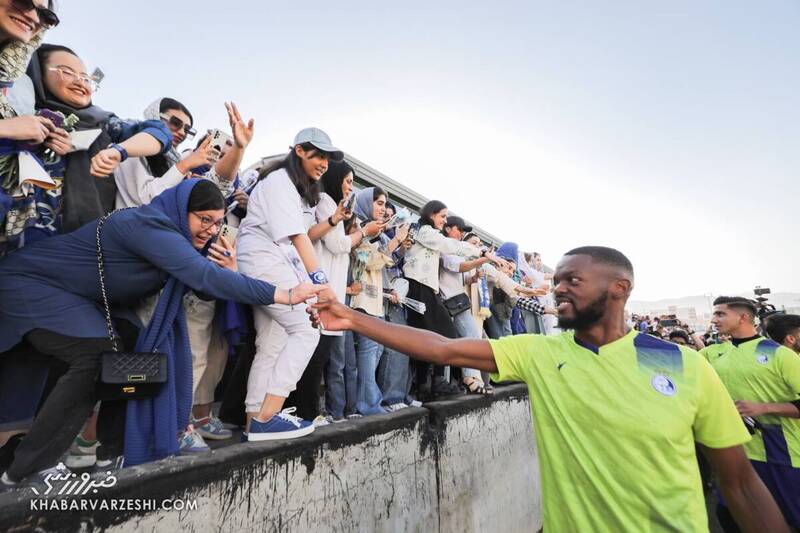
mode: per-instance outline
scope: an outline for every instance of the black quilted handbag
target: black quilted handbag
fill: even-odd
[[[119,350],[110,310],[105,283],[103,255],[101,244],[101,229],[111,213],[99,219],[96,234],[97,260],[100,286],[109,338],[112,344],[112,351],[102,353],[100,362],[101,370],[96,389],[97,398],[101,400],[112,400],[154,397],[167,380],[167,354],[157,352],[128,352]]]

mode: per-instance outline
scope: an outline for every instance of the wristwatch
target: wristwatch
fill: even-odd
[[[116,143],[110,143],[107,148],[112,148],[116,150],[120,153],[121,158],[121,162],[123,162],[128,159],[129,155],[126,149],[120,145]]]
[[[332,227],[335,227],[336,225],[333,221],[332,216],[333,215],[329,216],[327,220],[329,225]]]
[[[328,280],[326,275],[322,269],[316,271],[308,274],[313,284],[327,284]]]

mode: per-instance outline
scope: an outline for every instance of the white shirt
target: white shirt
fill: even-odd
[[[446,254],[441,256],[441,267],[439,271],[439,287],[442,298],[446,299],[451,298],[465,292],[464,285],[464,276],[459,270],[462,263],[466,260],[462,257],[455,255]]]
[[[251,247],[257,247],[259,242],[264,243],[291,244],[290,237],[304,233],[316,222],[314,209],[308,205],[298,192],[295,186],[284,169],[278,169],[270,174],[255,186],[250,196],[247,215],[240,226],[239,234],[243,248],[240,253]]]
[[[239,227],[237,238],[237,254],[239,262],[252,262],[254,266],[259,263],[262,268],[268,268],[267,264],[260,260],[265,255],[270,255],[279,260],[289,262],[297,272],[301,279],[306,278],[305,270],[290,240],[291,236],[307,233],[308,229],[316,223],[315,210],[306,203],[284,169],[279,169],[272,172],[255,186],[250,195],[246,216]]]
[[[174,164],[162,177],[153,176],[145,158],[137,157],[128,159],[120,164],[113,174],[117,187],[117,192],[115,204],[116,209],[131,207],[137,207],[149,204],[157,196],[166,190],[181,183],[185,177]],[[224,197],[228,197],[233,191],[233,180],[225,180],[220,177],[213,167],[203,175],[203,179],[208,179],[217,185]]]
[[[427,286],[439,293],[439,265],[440,253],[449,254],[469,258],[476,258],[480,256],[480,250],[471,244],[446,237],[439,231],[429,225],[424,225],[418,230],[414,244],[405,256],[404,271],[405,276]]]
[[[321,267],[327,276],[331,287],[340,302],[344,302],[346,297],[347,277],[350,260],[350,253],[352,245],[351,238],[345,234],[344,222],[340,222],[321,238],[313,242],[315,251]],[[326,193],[321,193],[320,200],[315,209],[316,222],[326,221],[335,211],[337,206],[333,199]],[[323,331],[324,335],[341,336],[343,332],[331,332]]]
[[[162,177],[153,176],[144,158],[135,157],[128,159],[120,164],[113,174],[117,187],[116,208],[137,207],[148,204],[157,196],[164,191],[181,183],[185,176],[178,170],[176,166],[172,166]]]

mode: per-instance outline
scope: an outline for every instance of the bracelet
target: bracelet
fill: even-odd
[[[121,158],[121,162],[123,162],[128,159],[128,153],[126,149],[120,145],[115,143],[110,143],[107,148],[112,148],[116,150],[120,153]]]
[[[290,310],[293,310],[294,306],[293,302],[292,301],[292,296],[293,288],[290,288],[288,291],[288,295]]]
[[[322,269],[316,271],[308,274],[313,284],[318,285],[329,283],[327,277]]]
[[[327,220],[329,225],[332,227],[334,227],[338,224],[333,223],[332,215],[330,216],[329,216]]]

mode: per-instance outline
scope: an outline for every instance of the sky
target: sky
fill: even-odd
[[[93,102],[126,118],[139,118],[149,102],[167,95],[187,104],[199,130],[228,127],[223,102],[232,99],[256,124],[256,134],[244,162],[286,151],[297,130],[311,125],[325,129],[339,148],[427,197],[439,199],[473,223],[528,250],[541,252],[551,266],[570,248],[590,244],[617,247],[630,258],[637,272],[633,300],[649,300],[699,294],[739,293],[760,284],[776,291],[800,291],[797,204],[800,194],[800,31],[800,4],[796,0],[770,1],[574,2],[506,1],[484,2],[418,1],[264,2],[60,0],[61,25],[48,34],[46,41],[71,46],[92,70],[99,66],[107,75]]]

